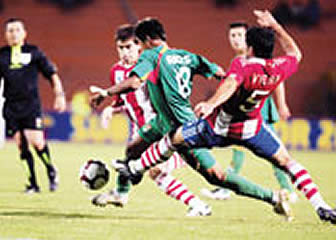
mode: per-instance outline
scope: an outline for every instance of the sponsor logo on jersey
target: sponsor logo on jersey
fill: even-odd
[[[30,63],[31,61],[31,53],[21,53],[20,60],[20,62],[24,65],[26,65]]]

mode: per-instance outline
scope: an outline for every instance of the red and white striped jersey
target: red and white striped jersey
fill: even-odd
[[[129,116],[131,122],[136,124],[140,128],[147,122],[155,116],[156,114],[151,104],[148,93],[147,88],[144,82],[137,91],[130,92],[126,94],[122,94],[114,97],[115,106],[123,105],[126,107],[128,116]],[[123,65],[120,61],[111,68],[110,73],[110,79],[111,85],[118,84],[123,81],[128,77],[130,72],[131,72],[135,65],[131,65],[127,66]]]
[[[216,109],[207,119],[210,124],[213,128],[216,134],[230,137],[238,139],[247,139],[253,137],[259,132],[262,122],[261,110],[267,97],[273,92],[280,83],[297,71],[298,63],[295,57],[289,56],[277,57],[279,58],[269,59],[237,57],[233,60],[226,76],[235,78],[238,83],[238,87],[232,96],[224,103]],[[224,79],[222,83],[226,80]]]

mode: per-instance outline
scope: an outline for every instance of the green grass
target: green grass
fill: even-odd
[[[95,157],[106,161],[115,157],[122,156],[124,150],[122,146],[86,144],[58,143],[50,143],[52,154],[59,170],[61,183],[59,191],[55,193],[49,193],[45,171],[40,161],[36,159],[37,173],[42,190],[42,194],[32,195],[26,195],[22,193],[25,180],[23,169],[17,155],[17,151],[13,143],[8,143],[5,148],[0,150],[0,239],[11,239],[26,238],[44,240],[124,240],[172,239],[176,240],[199,239],[213,240],[218,239],[299,239],[335,239],[336,227],[319,221],[310,204],[300,196],[300,201],[293,206],[296,217],[292,223],[288,223],[273,213],[271,207],[264,203],[236,196],[232,200],[224,201],[205,200],[212,206],[213,215],[205,218],[185,218],[186,207],[162,194],[148,178],[140,185],[133,189],[129,204],[123,209],[110,207],[98,208],[91,206],[89,199],[95,192],[90,192],[81,185],[78,179],[78,169],[89,157]],[[330,204],[336,205],[336,176],[335,172],[336,158],[335,153],[307,152],[293,152],[292,154],[309,169],[311,174]],[[242,173],[249,178],[268,187],[278,188],[273,176],[272,168],[266,163],[248,154]],[[210,187],[203,179],[189,169],[182,169],[173,174],[182,179],[194,193],[199,194],[199,190],[203,187]],[[231,156],[231,150],[215,150],[215,155],[225,168],[228,164]],[[109,187],[115,184],[111,181]],[[114,180],[114,172],[111,179]]]

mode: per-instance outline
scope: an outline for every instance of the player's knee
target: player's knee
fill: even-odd
[[[282,147],[281,146],[279,150],[275,155],[274,153],[273,158],[276,162],[278,166],[283,168],[287,166],[292,160],[291,156],[290,155],[286,149],[287,148]]]
[[[46,143],[44,139],[42,138],[37,137],[37,138],[30,139],[30,141],[34,148],[41,151],[45,147]]]
[[[151,168],[149,171],[149,175],[152,180],[154,180],[162,173],[161,169],[157,168],[159,167],[153,167],[155,168]]]

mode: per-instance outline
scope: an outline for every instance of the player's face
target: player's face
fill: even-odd
[[[231,28],[229,31],[229,41],[232,48],[235,52],[237,54],[245,52],[247,48],[246,41],[246,29],[243,27],[238,27],[234,28]]]
[[[26,33],[23,23],[19,21],[15,22],[12,22],[7,24],[6,26],[5,33],[5,37],[7,42],[9,46],[21,45],[23,44],[27,34]]]
[[[118,40],[116,43],[118,55],[119,55],[120,60],[127,64],[135,64],[138,59],[140,50],[140,46],[134,42],[134,38],[132,38],[125,41]]]

